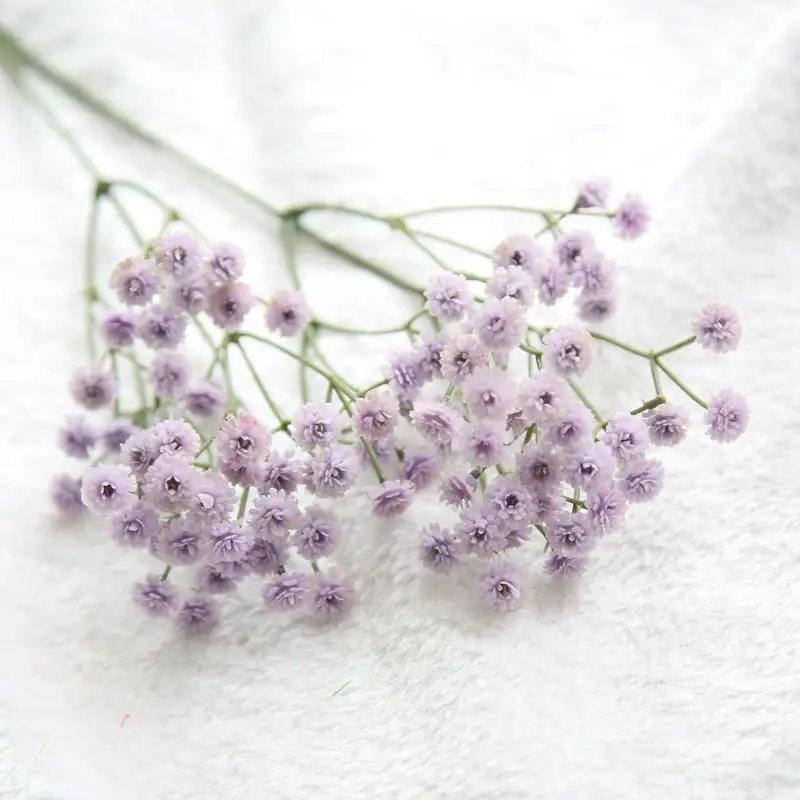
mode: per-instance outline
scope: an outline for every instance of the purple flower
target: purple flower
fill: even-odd
[[[212,287],[210,279],[201,272],[195,272],[190,274],[169,286],[167,297],[170,305],[190,315],[195,315],[204,310]]]
[[[143,489],[145,497],[157,507],[165,511],[180,511],[187,507],[189,497],[193,492],[193,484],[196,477],[196,472],[186,460],[180,456],[166,455],[160,455],[150,468],[145,476]]]
[[[505,527],[497,517],[492,506],[488,504],[480,507],[471,507],[464,510],[460,513],[458,522],[455,526],[455,532],[468,553],[488,558],[505,547]]]
[[[664,468],[660,461],[653,459],[640,459],[625,465],[619,478],[618,485],[624,495],[632,502],[643,502],[654,498],[663,489],[664,477]]]
[[[738,346],[741,338],[742,328],[738,314],[731,308],[725,305],[715,303],[704,306],[699,315],[692,323],[692,328],[701,346],[714,352],[721,354],[735,350]]]
[[[420,557],[423,565],[432,571],[445,574],[450,572],[459,561],[460,547],[458,542],[448,529],[443,528],[438,524],[432,523],[425,526],[422,530],[423,535],[420,546]]]
[[[470,411],[478,417],[505,418],[507,413],[512,407],[516,399],[515,386],[505,373],[484,368],[475,372],[464,381],[463,388],[463,398]]]
[[[466,475],[452,474],[443,477],[440,486],[440,499],[447,504],[459,508],[463,508],[470,505],[474,493],[477,486],[477,480],[471,474],[467,473]]]
[[[749,411],[745,398],[731,390],[726,389],[711,398],[704,416],[704,422],[707,427],[707,435],[714,441],[725,443],[735,441],[744,433],[749,419]]]
[[[486,284],[486,295],[497,298],[509,297],[525,307],[530,306],[534,300],[534,286],[531,274],[519,266],[512,265],[508,267],[499,267],[495,269],[492,277]]]
[[[159,286],[158,276],[153,266],[150,262],[137,259],[125,259],[118,264],[112,272],[109,281],[109,285],[123,304],[131,306],[142,306],[148,304],[157,293]]]
[[[471,303],[472,299],[467,280],[461,276],[448,273],[441,273],[434,276],[430,281],[424,293],[426,300],[425,306],[430,316],[445,322],[455,322],[461,320]]]
[[[105,345],[109,348],[123,348],[133,344],[135,336],[135,319],[132,313],[126,310],[112,311],[105,314],[101,319],[98,327],[100,335]]]
[[[394,355],[389,362],[386,374],[397,394],[413,396],[424,383],[428,376],[427,371],[421,359],[420,352],[413,351]]]
[[[133,588],[133,601],[148,614],[154,616],[166,616],[174,609],[177,603],[177,591],[174,585],[167,580],[162,580],[158,575],[148,575],[144,581],[135,584]]]
[[[311,313],[305,298],[300,292],[292,290],[282,290],[275,293],[268,302],[266,313],[266,324],[269,330],[276,331],[282,336],[291,337],[303,331],[310,321]]]
[[[236,501],[236,494],[233,488],[222,474],[209,470],[196,474],[189,489],[186,501],[189,513],[193,523],[205,526],[222,521],[228,518],[232,512]]]
[[[219,285],[210,295],[208,301],[208,313],[214,323],[224,330],[234,330],[241,326],[245,317],[254,306],[256,302],[249,287],[240,281],[234,283]]]
[[[510,550],[519,548],[530,539],[532,529],[530,523],[509,523],[515,527],[508,529],[506,533],[505,545],[504,550]]]
[[[576,203],[576,208],[603,208],[607,202],[610,186],[608,179],[591,179],[581,183],[578,187]]]
[[[159,422],[151,429],[153,436],[158,443],[161,455],[169,455],[180,456],[188,460],[193,460],[200,447],[200,437],[194,428],[183,419],[171,419]]]
[[[245,556],[252,543],[252,536],[242,528],[241,523],[221,522],[212,528],[208,537],[207,544],[209,557],[213,563],[218,564],[222,562],[233,561]]]
[[[176,566],[190,565],[198,562],[204,553],[208,530],[200,526],[197,521],[191,518],[178,517],[169,521],[161,530],[156,538],[155,549],[160,558],[167,563]]]
[[[390,465],[394,466],[397,459],[397,453],[395,449],[393,438],[386,438],[370,442],[363,440],[356,441],[355,449],[358,454],[359,464],[363,467],[372,467],[372,457],[373,455],[380,465],[385,466]]]
[[[557,486],[561,480],[562,466],[558,456],[547,444],[540,444],[533,446],[527,446],[517,457],[517,474],[523,486],[533,493],[546,493]]]
[[[564,404],[564,385],[560,378],[545,371],[541,371],[521,385],[519,399],[522,410],[529,420],[541,426],[556,419]]]
[[[523,410],[519,408],[515,408],[506,415],[506,430],[510,432],[515,438],[521,435],[529,427],[531,423],[526,417]]]
[[[128,438],[121,448],[121,457],[122,463],[126,464],[135,475],[141,477],[148,471],[160,454],[161,444],[151,430],[137,431]]]
[[[399,418],[397,399],[390,389],[383,387],[371,391],[365,396],[356,400],[352,423],[354,431],[357,436],[372,441],[386,437],[391,435],[397,425]]]
[[[64,424],[59,430],[57,436],[58,445],[68,456],[80,459],[88,458],[91,450],[97,442],[98,433],[94,425],[82,416],[68,416]]]
[[[463,435],[462,450],[464,456],[469,463],[485,467],[491,466],[501,460],[505,441],[505,421],[490,419],[480,419],[465,430]]]
[[[197,588],[201,591],[213,595],[220,595],[232,592],[237,586],[237,578],[228,572],[223,564],[205,564],[198,569],[196,575]]]
[[[425,439],[441,448],[449,448],[460,429],[459,420],[455,412],[451,407],[441,403],[429,401],[418,401],[410,415],[411,423]]]
[[[276,576],[266,584],[263,593],[264,602],[269,609],[279,611],[288,611],[297,610],[303,607],[308,599],[310,588],[308,579],[300,573],[284,573]]]
[[[112,516],[120,513],[130,507],[135,500],[136,482],[131,472],[127,467],[119,465],[100,465],[88,468],[83,477],[81,488],[81,497],[84,504],[95,513],[104,516]]]
[[[628,505],[626,498],[619,490],[611,485],[607,485],[593,491],[586,499],[586,508],[592,523],[602,534],[615,530],[622,524]]]
[[[284,490],[288,495],[296,490],[302,479],[302,463],[290,453],[271,452],[261,467],[258,474],[258,484],[262,492],[267,492],[271,489]]]
[[[504,524],[510,524],[527,520],[531,513],[531,498],[527,490],[517,478],[509,476],[496,479],[487,489],[487,498],[498,519],[502,520]]]
[[[564,406],[562,410],[550,424],[546,433],[546,438],[554,447],[558,447],[568,450],[588,446],[592,437],[593,419],[592,415],[582,404],[571,402]]]
[[[669,403],[665,403],[644,413],[644,420],[649,429],[649,438],[654,445],[663,446],[673,446],[682,442],[687,434],[689,422],[689,416],[687,412],[678,406]]]
[[[271,538],[257,536],[253,538],[251,546],[247,554],[247,559],[252,572],[259,575],[274,573],[286,560],[288,546],[285,541]]]
[[[556,554],[573,558],[584,556],[596,543],[596,535],[589,515],[585,511],[576,514],[566,513],[559,516],[548,528],[548,541],[552,549]]]
[[[526,234],[512,234],[500,242],[494,250],[493,263],[495,267],[503,267],[516,266],[530,272],[541,252],[534,239]]]
[[[586,295],[594,295],[609,291],[614,287],[614,264],[597,250],[590,250],[583,253],[576,261],[571,273],[573,282]]]
[[[577,261],[584,253],[594,249],[595,245],[593,237],[589,231],[581,230],[566,233],[557,240],[555,248],[555,252],[559,262],[565,266],[570,273]]]
[[[567,266],[554,258],[548,256],[537,263],[534,273],[534,281],[541,300],[545,305],[553,305],[566,294],[569,288],[570,278]]]
[[[183,340],[187,324],[185,316],[174,308],[161,305],[156,305],[144,310],[140,313],[136,323],[137,333],[144,343],[153,349],[169,349],[177,347]]]
[[[50,483],[50,499],[57,510],[64,515],[75,515],[84,508],[81,498],[81,484],[80,480],[66,474],[61,473],[53,476]]]
[[[334,621],[340,619],[350,611],[353,603],[353,595],[351,587],[342,581],[326,576],[318,575],[311,581],[309,601],[311,612],[314,616],[329,621]]]
[[[607,424],[605,430],[600,439],[608,446],[615,458],[622,462],[627,462],[644,455],[649,441],[649,434],[647,425],[641,418],[625,413],[616,414]]]
[[[309,452],[318,446],[329,445],[336,441],[341,429],[341,423],[337,411],[331,403],[309,403],[300,407],[294,417],[292,424],[295,442]]]
[[[256,535],[283,538],[288,536],[290,529],[295,527],[299,519],[299,512],[296,499],[282,490],[272,490],[256,500],[249,512],[249,527]]]
[[[580,295],[578,306],[578,314],[580,318],[588,322],[602,322],[616,312],[617,303],[615,291],[611,288],[597,294]]]
[[[240,248],[230,243],[222,242],[213,246],[208,262],[208,267],[211,277],[216,281],[223,283],[230,283],[242,276],[245,266],[244,255]]]
[[[460,334],[453,337],[446,345],[441,356],[442,377],[455,384],[462,384],[466,378],[477,370],[488,365],[488,350],[473,334]]]
[[[413,484],[418,492],[429,485],[437,475],[439,468],[438,454],[430,449],[422,449],[406,454],[401,468],[402,477]]]
[[[355,457],[352,449],[342,445],[335,445],[322,451],[310,459],[305,466],[305,482],[310,491],[318,497],[325,498],[340,497],[345,494],[355,481],[357,469]]]
[[[564,476],[568,483],[575,488],[590,490],[607,483],[612,477],[615,469],[614,458],[608,447],[601,443],[595,443],[585,449],[580,450],[569,458],[566,463]]]
[[[372,512],[374,516],[381,518],[392,518],[403,514],[413,500],[414,492],[414,484],[406,480],[385,481],[368,493],[372,503]]]
[[[116,386],[114,377],[112,373],[104,370],[98,366],[89,366],[76,370],[69,381],[69,390],[75,402],[89,410],[97,410],[111,403],[116,395]]]
[[[300,556],[310,561],[323,557],[329,556],[339,544],[342,538],[342,530],[340,525],[333,515],[318,506],[310,506],[296,524],[296,530],[292,540]]]
[[[650,222],[650,211],[639,195],[629,194],[621,199],[613,223],[617,234],[624,239],[631,239],[636,238],[645,232]]]
[[[200,244],[196,237],[186,232],[176,231],[165,234],[154,246],[153,255],[156,264],[175,279],[182,279],[198,269],[201,261],[202,253]]]
[[[530,508],[531,516],[531,520],[534,524],[545,525],[550,524],[559,504],[552,495],[541,492],[535,492],[530,495],[531,501]]]
[[[445,343],[439,339],[433,339],[422,342],[414,347],[413,353],[419,360],[423,373],[425,379],[430,380],[442,377],[441,360],[445,345]]]
[[[120,544],[128,547],[142,549],[149,546],[151,538],[158,532],[158,515],[153,506],[144,501],[138,501],[111,519],[110,526],[112,537]]]
[[[216,450],[219,460],[227,467],[235,471],[251,466],[263,456],[268,448],[270,439],[268,430],[251,414],[246,412],[240,412],[236,415],[228,415],[216,436]]]
[[[119,453],[122,447],[129,438],[138,430],[131,420],[126,418],[115,418],[104,424],[101,430],[100,438],[105,448],[107,453]]]
[[[524,336],[526,328],[525,310],[517,301],[509,297],[501,298],[490,297],[477,309],[474,315],[474,323],[476,335],[481,343],[491,350],[498,353],[506,353],[518,345]]]
[[[217,605],[212,598],[201,595],[194,595],[185,601],[177,613],[176,622],[185,633],[191,635],[204,635],[214,628],[218,621]]]
[[[150,378],[156,394],[163,397],[174,400],[180,398],[188,385],[190,368],[188,361],[182,354],[172,351],[162,351],[157,354],[150,368]]]
[[[204,380],[194,385],[185,391],[183,398],[183,404],[190,413],[202,419],[209,419],[216,416],[223,408],[226,402],[225,390],[215,382],[208,380]]]
[[[522,597],[521,579],[518,569],[507,562],[499,561],[490,565],[482,574],[479,581],[479,587],[482,599],[494,610],[506,612],[516,610],[521,603]]]
[[[544,570],[546,574],[560,578],[564,578],[582,572],[585,566],[586,559],[582,557],[571,557],[554,553],[549,556],[544,565]]]
[[[587,370],[591,361],[591,336],[584,330],[566,327],[553,329],[547,333],[543,341],[543,355],[545,363],[556,373],[565,377],[582,376]]]

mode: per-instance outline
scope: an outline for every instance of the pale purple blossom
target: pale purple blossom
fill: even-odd
[[[504,418],[513,406],[516,400],[516,387],[503,371],[484,368],[475,372],[465,380],[462,391],[464,400],[471,413],[479,417]]]
[[[574,285],[580,288],[585,295],[593,295],[609,291],[614,287],[614,265],[608,258],[596,250],[587,250],[575,262],[571,274]]]
[[[433,571],[444,574],[449,573],[459,561],[460,547],[459,543],[449,530],[434,522],[425,526],[422,530],[423,535],[420,545],[420,557],[424,566]]]
[[[512,550],[522,547],[530,538],[532,530],[532,526],[528,523],[510,523],[513,527],[507,529],[506,534],[504,550]]]
[[[88,366],[74,370],[69,383],[69,390],[75,402],[89,410],[96,410],[111,404],[116,394],[116,384],[113,373],[98,366]]]
[[[515,610],[522,604],[522,587],[521,576],[518,569],[512,564],[502,561],[498,561],[489,565],[482,574],[479,580],[479,588],[482,599],[492,608],[497,611],[508,612]]]
[[[126,466],[103,464],[88,469],[84,474],[81,487],[81,497],[83,502],[90,510],[99,515],[106,516],[112,516],[121,513],[131,506],[135,500],[136,482],[134,476]]]
[[[413,396],[416,392],[425,382],[428,376],[419,352],[413,351],[396,354],[391,358],[387,367],[386,375],[399,396]]]
[[[234,523],[225,521],[213,526],[206,540],[208,556],[213,563],[232,561],[244,557],[252,544],[252,537],[248,531],[244,529],[239,522]]]
[[[218,622],[218,607],[212,598],[196,594],[186,600],[178,611],[176,617],[176,621],[179,627],[188,635],[202,635],[207,633],[215,627]]]
[[[357,476],[357,468],[356,459],[352,448],[342,445],[333,445],[314,456],[305,464],[305,482],[310,491],[318,497],[325,498],[339,497],[346,493],[353,484]]]
[[[79,459],[89,459],[90,452],[97,443],[98,439],[98,431],[95,425],[84,417],[78,415],[67,417],[64,423],[57,433],[57,441],[59,446],[68,456]]]
[[[405,454],[401,468],[402,477],[412,483],[418,492],[429,485],[437,475],[439,470],[439,458],[437,452],[428,448],[423,448]]]
[[[330,403],[307,403],[299,408],[292,421],[292,427],[295,442],[306,450],[311,452],[315,447],[329,445],[336,441],[341,429],[341,421],[335,407]]]
[[[200,437],[196,430],[187,422],[182,419],[168,419],[160,422],[153,426],[151,430],[154,437],[159,444],[161,455],[169,455],[180,456],[188,460],[193,460],[200,447]]]
[[[402,515],[411,503],[414,496],[414,484],[406,480],[393,480],[384,482],[367,493],[371,501],[373,515],[379,518],[387,519]]]
[[[592,490],[607,483],[613,476],[615,468],[614,457],[608,447],[602,443],[594,443],[587,448],[579,450],[567,459],[564,471],[564,478],[572,487],[588,490]]]
[[[141,477],[148,471],[160,454],[161,444],[152,431],[150,429],[143,431],[137,431],[128,438],[121,448],[121,461],[130,468],[134,475]]]
[[[274,577],[266,584],[263,593],[263,599],[268,609],[278,611],[291,611],[301,609],[307,602],[310,592],[309,580],[305,575],[298,573],[285,573]]]
[[[578,306],[578,316],[583,320],[590,322],[602,322],[615,313],[617,308],[617,300],[615,290],[612,288],[597,294],[583,294],[579,297]]]
[[[434,401],[418,401],[410,415],[411,422],[415,428],[424,438],[441,448],[449,448],[460,429],[460,421],[454,409],[450,406]]]
[[[550,423],[546,431],[545,437],[553,446],[568,450],[586,446],[591,442],[593,427],[593,417],[586,407],[576,402],[566,402],[562,409]]]
[[[468,463],[485,467],[491,466],[501,460],[505,441],[505,426],[504,421],[486,418],[478,420],[464,430],[462,439],[461,450]]]
[[[238,584],[250,571],[249,565],[244,557],[239,557],[230,561],[205,564],[199,568],[196,574],[197,588],[201,591],[213,595],[219,595],[231,593],[236,589]]]
[[[618,483],[619,488],[630,502],[642,502],[652,499],[660,493],[664,483],[664,468],[660,461],[653,459],[639,459],[625,465],[620,472]]]
[[[542,303],[549,306],[555,304],[560,298],[564,297],[569,289],[570,281],[569,272],[567,266],[552,256],[547,256],[538,262],[533,274],[535,285]]]
[[[624,239],[633,239],[643,234],[649,226],[650,214],[648,207],[639,195],[630,193],[623,197],[618,206],[613,222],[614,227],[618,235]]]
[[[148,614],[152,616],[165,616],[171,613],[177,605],[178,594],[174,584],[156,575],[148,575],[143,582],[136,583],[133,587],[132,595],[135,603]]]
[[[455,526],[455,532],[467,553],[476,555],[483,558],[488,558],[505,548],[505,526],[498,518],[492,506],[486,504],[482,506],[473,506],[462,511]]]
[[[526,234],[519,233],[510,235],[499,243],[496,247],[493,254],[493,263],[495,267],[502,267],[517,266],[531,272],[541,252],[534,238]]]
[[[725,443],[735,441],[745,432],[749,418],[749,410],[745,398],[732,390],[726,389],[713,396],[708,403],[708,408],[703,418],[707,428],[707,435],[714,441]]]
[[[649,429],[649,439],[655,446],[674,446],[682,442],[687,435],[689,423],[689,415],[685,410],[673,404],[665,403],[644,413],[644,420]]]
[[[604,432],[601,436],[601,440],[608,446],[612,454],[621,462],[627,462],[644,455],[649,442],[649,433],[647,425],[640,417],[625,413],[618,413],[607,424]]]
[[[81,480],[60,472],[52,477],[49,488],[51,501],[56,509],[63,515],[72,516],[83,510],[84,506],[81,497]]]
[[[158,531],[158,515],[153,506],[145,501],[138,501],[110,520],[110,530],[113,538],[120,544],[132,548],[142,549],[148,547],[152,538]]]
[[[416,345],[413,352],[418,359],[425,379],[430,380],[442,377],[442,367],[441,360],[445,345],[445,342],[438,338],[434,338],[422,342]]]
[[[170,305],[190,315],[195,315],[204,310],[212,287],[210,279],[200,271],[190,274],[171,284],[167,292],[167,298]]]
[[[555,375],[543,370],[523,383],[520,388],[519,397],[520,406],[526,417],[531,421],[541,426],[546,425],[555,420],[560,413],[565,403],[565,394],[563,381]]]
[[[185,458],[175,455],[160,455],[148,471],[144,481],[143,489],[145,498],[163,511],[182,511],[187,507],[189,498],[193,491],[193,484],[197,477],[197,473]]]
[[[586,559],[582,557],[572,557],[553,553],[546,560],[544,566],[545,573],[557,578],[566,578],[572,575],[578,574],[584,570],[586,563]]]
[[[543,443],[536,445],[528,445],[517,457],[517,474],[523,486],[533,493],[546,493],[558,485],[562,478],[562,466],[560,457],[548,444]]]
[[[461,276],[448,273],[439,273],[430,280],[424,294],[426,301],[425,307],[430,316],[445,322],[456,322],[463,318],[472,301],[471,293],[466,279]]]
[[[548,526],[547,537],[551,548],[556,554],[569,557],[582,557],[597,543],[597,537],[591,520],[587,512],[581,512],[576,514],[568,513],[560,515]]]
[[[471,504],[477,485],[477,479],[469,473],[461,474],[454,473],[443,477],[439,485],[440,491],[440,499],[447,504],[457,508],[463,508]]]
[[[248,285],[240,282],[220,285],[211,293],[208,299],[208,313],[214,323],[224,330],[235,330],[241,326],[245,317],[254,306],[256,302]]]
[[[197,563],[204,554],[208,529],[203,527],[194,519],[178,517],[171,520],[159,531],[154,544],[155,549],[160,558],[168,564],[175,566],[191,565]]]
[[[722,304],[714,303],[705,306],[697,317],[692,321],[692,328],[701,347],[708,349],[720,354],[726,353],[737,349],[742,333],[742,327],[738,314],[731,308]]]
[[[531,496],[518,478],[511,476],[500,476],[487,488],[486,496],[497,517],[508,525],[525,521],[531,516]]]
[[[506,415],[506,430],[512,434],[515,438],[523,433],[531,425],[530,421],[526,418],[524,411],[520,408],[515,408]]]
[[[286,559],[288,548],[287,542],[269,537],[256,536],[252,540],[251,546],[247,554],[247,559],[252,572],[259,575],[266,575],[274,572],[283,564]]]
[[[135,317],[130,311],[124,310],[106,312],[101,319],[98,328],[101,337],[105,345],[111,349],[123,348],[133,344],[135,337]]]
[[[499,298],[490,297],[477,309],[474,315],[474,325],[475,333],[480,342],[491,351],[498,353],[507,353],[519,344],[525,334],[526,328],[525,309],[515,300],[509,297]]]
[[[311,317],[311,313],[304,296],[298,291],[286,289],[277,292],[268,300],[265,316],[268,329],[285,337],[291,337],[303,331],[307,326]]]
[[[270,452],[259,471],[258,478],[258,485],[264,493],[272,489],[282,490],[290,494],[295,491],[302,480],[302,463],[291,453]]]
[[[184,339],[187,324],[186,317],[172,306],[156,305],[140,311],[136,323],[137,334],[142,341],[152,349],[169,349],[177,347]]]
[[[218,415],[226,405],[226,392],[219,384],[210,380],[203,380],[189,387],[185,392],[182,399],[184,405],[188,412],[201,419],[209,419]]]
[[[112,272],[109,281],[109,285],[123,304],[130,306],[142,306],[148,304],[158,292],[159,282],[158,276],[152,262],[129,258],[118,263]]]
[[[311,580],[309,588],[309,606],[313,616],[330,622],[338,620],[348,614],[353,604],[353,592],[351,587],[348,583],[330,576],[317,575]]]
[[[100,439],[107,453],[120,453],[122,447],[129,438],[138,431],[132,420],[124,417],[112,419],[102,425],[100,432]]]
[[[253,415],[247,412],[240,412],[236,415],[228,415],[216,436],[216,450],[219,460],[227,467],[234,471],[251,466],[265,454],[270,442],[269,432]]]
[[[442,377],[457,385],[463,383],[466,378],[477,370],[488,365],[488,350],[474,335],[463,333],[455,336],[446,344],[441,355],[441,365]]]
[[[150,367],[149,373],[156,395],[174,400],[180,398],[188,386],[190,367],[187,359],[180,353],[173,351],[160,351],[155,357]]]
[[[156,264],[176,280],[182,279],[198,269],[202,256],[202,251],[200,243],[194,235],[181,231],[174,231],[166,234],[154,245],[153,256]]]
[[[592,491],[585,500],[586,509],[593,524],[599,532],[606,533],[618,529],[624,520],[628,505],[627,499],[620,490],[609,483]]]
[[[223,475],[212,470],[208,470],[196,473],[188,492],[186,502],[189,514],[194,523],[207,527],[227,519],[233,511],[236,500],[236,492]]]
[[[249,527],[256,535],[283,538],[288,538],[290,529],[294,528],[300,518],[297,501],[293,495],[289,495],[283,490],[274,490],[274,489],[256,499],[249,512]]]
[[[372,441],[386,437],[392,434],[399,420],[397,399],[391,389],[383,387],[370,391],[367,395],[356,400],[352,421],[353,429],[357,436]]]
[[[213,280],[223,283],[233,282],[243,274],[245,266],[245,258],[241,249],[235,245],[224,241],[213,245],[207,264],[209,272]]]
[[[317,506],[310,506],[296,522],[296,530],[292,537],[292,541],[300,556],[310,561],[323,557],[329,556],[340,544],[342,537],[342,527],[332,514]]]
[[[606,179],[590,179],[585,181],[578,186],[575,204],[577,208],[604,208],[607,201],[610,189],[610,182]]]
[[[556,373],[564,377],[580,377],[587,371],[591,362],[591,337],[585,330],[567,327],[551,329],[545,336],[543,342],[543,356],[545,364]]]
[[[565,234],[559,237],[555,246],[555,253],[560,263],[564,265],[570,273],[577,261],[583,254],[595,248],[594,238],[590,232],[585,230],[577,230]]]
[[[493,275],[486,284],[485,291],[487,296],[499,298],[510,297],[524,307],[530,306],[533,302],[535,297],[533,280],[530,273],[520,266],[513,265],[506,267],[499,267],[495,269]]]
[[[530,505],[531,519],[532,523],[539,525],[549,525],[553,517],[560,506],[560,498],[556,499],[554,496],[543,491],[532,492],[530,496],[531,500]]]

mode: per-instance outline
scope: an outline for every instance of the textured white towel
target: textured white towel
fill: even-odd
[[[438,202],[563,202],[579,177],[606,173],[656,199],[653,232],[633,247],[618,247],[624,310],[611,329],[647,345],[677,340],[700,304],[718,298],[739,308],[746,328],[740,353],[723,357],[680,355],[675,367],[705,394],[729,384],[749,396],[752,416],[750,435],[732,447],[714,446],[698,433],[679,451],[667,453],[668,487],[656,503],[632,511],[625,533],[606,539],[578,591],[559,591],[533,576],[526,608],[510,618],[488,622],[420,576],[414,561],[415,528],[446,513],[430,496],[399,525],[364,524],[364,504],[354,499],[341,509],[349,531],[342,562],[354,570],[363,593],[353,620],[332,633],[265,618],[253,596],[230,602],[223,628],[207,642],[186,642],[142,619],[126,595],[147,561],[118,551],[95,523],[60,526],[45,507],[49,474],[65,466],[52,441],[67,404],[64,381],[82,355],[81,252],[89,184],[57,141],[0,76],[0,198],[5,305],[0,317],[3,376],[0,551],[5,605],[0,629],[0,798],[139,800],[143,798],[522,798],[782,800],[800,795],[800,603],[796,450],[800,404],[793,370],[798,337],[800,176],[800,29],[787,1],[495,3],[241,2],[101,3],[4,0],[0,15],[32,48],[162,134],[277,202],[343,200],[393,211]],[[238,203],[56,104],[108,174],[141,176],[194,215],[214,236],[242,241],[263,290],[285,283],[272,226]],[[342,322],[402,320],[407,301],[369,280],[354,301],[352,273],[304,252],[313,303]],[[591,387],[608,408],[636,401],[647,385],[614,353],[603,356]],[[379,231],[339,226],[397,266],[422,276],[426,262]],[[520,219],[475,216],[446,228],[486,247]],[[130,247],[111,221],[102,249],[109,263]],[[336,352],[332,356],[368,375],[375,351]],[[293,370],[277,392],[291,403]]]

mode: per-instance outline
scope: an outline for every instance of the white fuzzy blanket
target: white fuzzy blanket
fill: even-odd
[[[343,556],[363,591],[352,621],[332,632],[266,619],[250,597],[230,603],[224,628],[207,642],[186,642],[142,619],[126,595],[143,564],[112,546],[98,524],[60,526],[47,508],[45,487],[50,473],[65,466],[52,441],[67,404],[64,380],[81,356],[80,261],[89,187],[69,155],[0,75],[0,176],[4,301],[0,320],[3,375],[0,558],[5,609],[0,627],[0,797],[44,800],[438,798],[786,800],[800,796],[800,505],[794,456],[800,441],[794,347],[800,339],[800,28],[787,0],[728,0],[517,2],[305,0],[133,2],[2,0],[0,19],[41,54],[176,143],[279,203],[343,200],[393,211],[438,202],[565,203],[575,179],[602,173],[651,197],[657,217],[650,236],[620,251],[624,312],[611,328],[646,345],[676,340],[699,305],[716,298],[738,307],[746,325],[741,352],[721,358],[681,356],[674,363],[704,393],[729,385],[749,396],[752,418],[749,435],[733,447],[714,446],[700,435],[667,457],[668,487],[655,503],[631,513],[626,532],[605,541],[578,591],[559,591],[534,578],[525,610],[491,623],[433,589],[414,563],[415,527],[446,514],[431,496],[396,526],[368,524],[357,500],[343,509],[350,537]],[[231,199],[58,104],[109,175],[134,175],[160,187],[218,237],[237,239],[248,249],[264,289],[284,283],[273,227]],[[369,282],[354,300],[353,274],[309,252],[313,300],[341,321],[402,319],[404,302]],[[614,355],[594,383],[609,408],[635,400],[640,386]],[[519,220],[475,217],[450,228],[485,246]],[[394,240],[379,251],[395,264],[422,273],[424,263]],[[103,239],[109,263],[127,248],[120,231]],[[367,351],[337,355],[363,371]]]

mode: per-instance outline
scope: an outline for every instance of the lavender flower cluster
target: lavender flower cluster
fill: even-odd
[[[634,410],[603,417],[576,383],[591,368],[597,338],[582,327],[539,328],[531,324],[536,304],[550,304],[577,288],[579,317],[594,322],[615,310],[614,269],[585,231],[558,235],[551,254],[525,233],[508,237],[495,249],[493,271],[478,295],[472,287],[475,277],[447,271],[434,276],[423,290],[427,332],[421,336],[408,324],[410,347],[390,357],[382,380],[362,391],[328,367],[316,371],[328,381],[328,401],[304,403],[290,418],[282,415],[253,371],[278,425],[271,429],[212,377],[222,363],[227,371],[227,350],[250,336],[311,367],[303,355],[239,329],[259,301],[245,282],[243,253],[230,244],[204,248],[194,236],[175,231],[162,236],[143,256],[124,260],[112,271],[109,286],[124,307],[106,313],[97,328],[107,348],[99,362],[74,372],[69,388],[74,400],[87,411],[113,409],[113,419],[101,424],[70,415],[58,436],[65,454],[92,462],[80,479],[61,474],[52,481],[52,501],[66,515],[86,508],[106,519],[110,534],[122,546],[147,551],[162,567],[134,586],[135,601],[152,616],[170,616],[188,633],[208,632],[218,620],[217,596],[235,591],[245,580],[259,580],[266,609],[338,620],[353,607],[354,587],[331,564],[346,533],[331,507],[373,471],[377,482],[365,489],[375,519],[401,517],[418,495],[437,495],[452,518],[401,532],[418,550],[421,566],[441,575],[476,574],[475,593],[495,610],[510,611],[520,606],[526,589],[519,554],[538,536],[545,549],[544,572],[556,578],[580,572],[603,537],[620,529],[630,505],[652,501],[663,489],[665,474],[657,449],[681,444],[690,426],[689,412],[664,397],[657,374],[659,369],[703,409],[707,434],[717,442],[732,442],[744,432],[749,416],[744,398],[728,389],[703,402],[662,363],[665,356],[694,342],[719,354],[736,349],[742,333],[736,312],[718,303],[703,308],[693,323],[692,336],[670,348],[642,355],[652,366],[656,396]],[[315,330],[316,321],[299,291],[285,290],[265,301],[264,326],[285,338]],[[205,316],[224,333],[205,377],[197,378],[179,349],[190,323],[202,327]],[[618,234],[630,239],[644,231],[650,216],[640,198],[629,195],[612,216]],[[139,374],[140,407],[123,413],[117,366],[125,358]],[[607,197],[603,183],[583,185],[573,210],[603,206]]]

